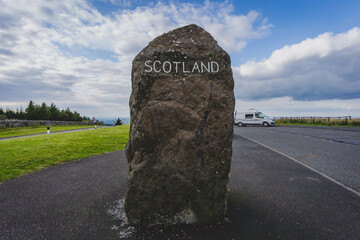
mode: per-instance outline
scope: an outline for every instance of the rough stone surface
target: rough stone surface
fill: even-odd
[[[234,106],[233,80],[230,57],[217,43],[211,35],[203,29],[195,25],[189,25],[171,31],[156,38],[134,58],[132,72],[132,91],[130,99],[131,121],[130,138],[126,148],[129,169],[125,208],[129,223],[136,224],[207,223],[223,220],[226,209],[227,185],[231,162],[233,129],[232,125]]]

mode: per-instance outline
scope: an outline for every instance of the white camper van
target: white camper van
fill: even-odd
[[[248,125],[261,125],[265,127],[270,126],[274,126],[275,122],[274,118],[267,116],[264,114],[254,109],[251,109],[247,110],[241,110],[235,111],[234,116],[234,123],[240,127]]]

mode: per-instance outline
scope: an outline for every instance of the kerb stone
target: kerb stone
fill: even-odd
[[[231,162],[233,129],[234,95],[233,91],[234,83],[229,55],[221,48],[210,34],[196,25],[189,25],[171,31],[156,38],[134,58],[132,70],[132,92],[130,98],[131,123],[129,140],[126,149],[126,154],[129,166],[125,208],[129,223],[137,224],[208,223],[222,221],[226,211],[227,186]]]

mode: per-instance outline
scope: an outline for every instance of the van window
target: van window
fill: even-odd
[[[249,119],[253,118],[253,114],[245,114],[245,118],[248,119]]]
[[[261,118],[260,114],[259,113],[255,113],[255,117],[257,118]]]

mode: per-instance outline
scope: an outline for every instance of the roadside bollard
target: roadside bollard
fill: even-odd
[[[95,125],[95,129],[97,129],[97,125]]]
[[[50,134],[50,127],[48,125],[47,130],[47,134]]]

